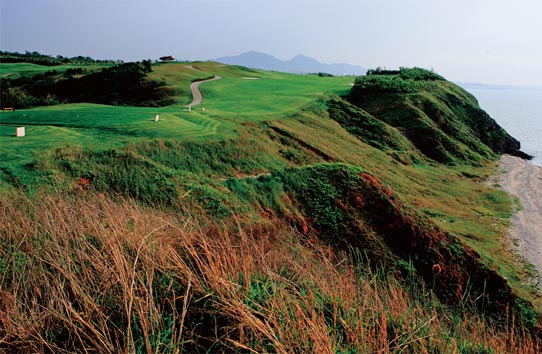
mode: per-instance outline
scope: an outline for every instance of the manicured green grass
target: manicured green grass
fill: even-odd
[[[177,108],[118,107],[92,104],[72,104],[47,107],[42,107],[30,110],[22,110],[2,113],[1,120],[2,124],[51,126],[55,126],[73,129],[92,129],[127,137],[145,137],[150,138],[157,137],[200,136],[208,134],[215,134],[217,122],[210,123],[208,118],[197,113],[193,114]],[[159,122],[155,122],[155,114],[160,114]],[[47,141],[47,135],[41,138]],[[198,116],[197,120],[190,116]]]
[[[300,75],[256,70],[233,66],[227,66],[213,62],[197,62],[193,63],[171,63],[154,66],[150,77],[156,79],[161,78],[165,79],[167,84],[175,87],[186,95],[180,99],[180,103],[187,104],[191,101],[189,86],[192,80],[200,78],[205,78],[211,75],[219,75],[223,79],[199,86],[204,99],[201,107],[205,107],[209,115],[223,119],[231,119],[237,122],[247,120],[263,120],[281,117],[298,112],[303,107],[325,94],[333,93],[338,94],[344,94],[348,92],[353,78],[347,77],[329,77],[325,78],[312,75]]]
[[[67,64],[63,65],[49,66],[39,65],[31,63],[23,63],[0,63],[0,77],[7,77],[11,78],[15,77],[22,76],[34,75],[54,70],[58,72],[63,72],[69,69],[81,68],[87,70],[94,70],[106,67],[112,66],[114,64],[87,64],[83,65],[77,64]]]
[[[226,66],[213,62],[173,63],[155,65],[150,76],[154,79],[163,78],[168,85],[177,88],[179,104],[158,108],[109,106],[93,104],[75,104],[51,106],[0,113],[0,165],[3,170],[19,170],[34,159],[38,154],[67,145],[97,149],[123,146],[127,143],[156,138],[185,140],[222,139],[235,136],[236,126],[248,120],[260,120],[284,118],[296,112],[325,93],[344,93],[349,87],[350,78],[341,77],[327,78],[258,71],[232,66]],[[200,85],[204,101],[190,113],[184,108],[192,99],[190,84],[193,80],[220,74],[224,79]],[[3,73],[15,72],[24,73],[61,67],[47,67],[26,63],[2,64]],[[15,126],[25,126],[27,134],[24,138],[15,138]],[[155,114],[160,114],[160,122],[154,122]],[[261,78],[247,81],[246,77]],[[61,68],[75,67],[67,65]]]
[[[124,146],[128,143],[135,143],[155,138],[201,140],[211,136],[224,138],[233,135],[231,127],[198,112],[189,113],[180,107],[152,108],[128,107],[117,107],[89,104],[72,104],[0,113],[0,166],[5,173],[15,176],[23,176],[29,173],[24,167],[36,160],[40,160],[40,155],[48,154],[59,148],[66,146],[89,148],[95,150],[107,149]],[[19,126],[26,126],[26,137],[15,137],[15,129]],[[159,123],[154,121],[156,113],[160,115]]]
[[[229,117],[237,121],[242,120],[258,121],[281,118],[296,113],[301,109],[326,94],[345,94],[350,88],[349,82],[353,79],[346,77],[337,77],[325,78],[308,75],[304,76],[271,72],[252,73],[251,77],[258,77],[257,81],[239,77],[226,77],[211,85],[201,87],[203,96],[208,98],[204,105],[211,115]]]

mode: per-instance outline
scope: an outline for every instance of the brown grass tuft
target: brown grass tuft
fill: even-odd
[[[88,192],[79,194],[39,195],[31,200],[20,196],[0,203],[0,348],[9,351],[32,352],[172,353],[202,351],[225,352],[279,352],[453,353],[459,352],[540,353],[541,341],[515,329],[513,317],[500,329],[471,314],[459,315],[440,306],[431,296],[413,295],[392,277],[374,273],[352,261],[351,257],[335,253],[327,246],[313,244],[284,225],[259,226],[233,222],[229,225],[202,225],[189,218],[140,206],[130,200],[114,200],[107,196]]]

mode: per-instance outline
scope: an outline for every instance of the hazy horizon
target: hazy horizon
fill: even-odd
[[[163,55],[171,55],[183,60],[206,60],[226,56],[234,56],[249,51],[258,51],[286,60],[300,54],[312,57],[324,63],[346,63],[371,68],[379,66],[391,69],[415,66],[432,69],[452,81],[521,86],[542,86],[542,49],[540,37],[542,23],[537,17],[542,11],[542,4],[534,0],[520,0],[513,3],[484,0],[431,1],[367,0],[363,1],[345,0],[328,1],[290,0],[259,1],[253,0],[110,0],[1,0],[1,29],[0,48],[6,51],[37,51],[45,54],[71,56],[83,55],[99,59],[121,59],[127,61],[158,58]]]

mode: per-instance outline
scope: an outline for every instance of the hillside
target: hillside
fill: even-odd
[[[494,172],[499,153],[522,155],[519,144],[494,122],[468,93],[434,73],[419,69],[404,69],[399,72],[374,72],[358,79],[268,72],[210,62],[154,64],[147,78],[166,81],[178,103],[162,107],[111,106],[86,103],[57,105],[0,113],[2,189],[1,220],[2,297],[0,322],[8,330],[0,346],[38,351],[96,349],[103,352],[207,351],[308,352],[499,352],[538,353],[540,348],[540,293],[526,282],[530,270],[502,240],[515,206],[507,194],[482,182]],[[201,84],[203,103],[188,112],[190,82],[216,76],[223,79]],[[14,127],[27,126],[27,137],[14,138]]]
[[[463,163],[474,163],[488,157],[493,153],[504,153],[526,158],[531,158],[520,151],[520,143],[503,130],[488,114],[479,108],[476,99],[467,92],[436,74],[419,69],[403,69],[396,72],[381,72],[373,71],[367,76],[357,79],[349,98],[352,103],[379,118],[386,123],[400,130],[426,156],[442,163],[454,164],[459,160]]]

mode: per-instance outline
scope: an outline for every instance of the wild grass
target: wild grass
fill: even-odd
[[[147,209],[130,200],[74,190],[60,195],[44,194],[33,200],[20,196],[3,197],[0,206],[0,348],[7,351],[45,352],[158,353],[177,352],[233,352],[406,353],[539,353],[542,349],[540,340],[523,331],[510,313],[498,327],[469,312],[459,313],[441,306],[428,291],[407,289],[390,275],[370,271],[359,262],[359,257],[335,253],[329,247],[304,238],[278,222],[267,226],[248,226],[238,219],[227,225],[203,225],[188,217],[180,217],[172,212]]]
[[[408,203],[482,254],[492,269],[498,269],[521,296],[526,295],[516,260],[500,242],[511,210],[505,195],[481,183],[493,167],[441,166],[422,159],[408,144],[399,144],[399,151],[374,149],[378,139],[368,140],[363,131],[351,132],[329,117],[322,96],[347,91],[349,78],[326,78],[254,71],[208,63],[190,63],[158,65],[151,76],[162,77],[178,89],[179,104],[161,108],[116,107],[86,104],[64,105],[1,113],[0,178],[7,180],[18,178],[20,185],[35,186],[32,174],[37,171],[58,190],[55,195],[37,192],[32,199],[4,194],[0,212],[1,346],[9,350],[63,352],[191,352],[195,351],[348,352],[539,353],[541,344],[524,333],[511,313],[498,327],[468,312],[457,312],[442,307],[423,289],[411,292],[390,276],[361,267],[349,256],[336,254],[325,246],[302,237],[275,218],[275,211],[298,212],[274,186],[274,172],[320,162],[346,162],[371,173]],[[225,78],[202,86],[206,112],[182,110],[191,98],[186,90],[191,80],[216,74]],[[258,195],[237,194],[223,182],[229,177],[242,178],[268,171]],[[14,126],[28,125],[25,139],[14,138]],[[90,190],[77,191],[80,177],[92,179]],[[205,224],[199,212],[224,221]],[[125,198],[131,197],[157,207],[154,211]],[[252,201],[276,210],[250,209]],[[94,191],[124,196],[116,201]],[[245,211],[237,224],[226,219]],[[244,80],[243,76],[259,76],[260,80]],[[243,219],[256,218],[258,227]],[[154,122],[154,114],[160,114],[160,123]],[[46,157],[35,158],[48,149]]]

